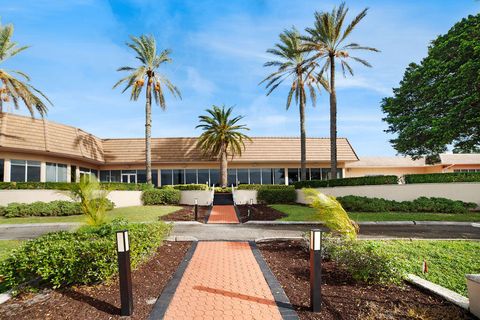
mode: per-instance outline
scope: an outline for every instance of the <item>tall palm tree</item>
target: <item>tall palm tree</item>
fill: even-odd
[[[368,7],[362,11],[344,28],[345,19],[349,9],[345,7],[345,3],[342,3],[337,9],[336,7],[330,12],[315,12],[315,19],[314,28],[306,28],[307,36],[302,38],[304,41],[302,50],[312,53],[311,61],[313,66],[317,69],[319,74],[328,74],[330,82],[329,86],[330,98],[330,129],[331,151],[331,178],[337,178],[337,101],[335,85],[336,61],[338,58],[345,77],[347,72],[353,76],[353,70],[347,61],[351,59],[364,65],[371,68],[371,65],[365,60],[349,54],[349,50],[364,50],[378,52],[380,50],[370,47],[362,46],[356,43],[351,43],[345,44],[346,40],[357,25],[367,15]]]
[[[42,116],[46,115],[48,109],[42,98],[52,105],[51,101],[40,91],[28,83],[30,80],[29,76],[23,72],[16,70],[9,70],[0,68],[0,77],[1,81],[0,88],[0,112],[2,112],[4,103],[12,101],[15,108],[19,109],[19,102],[22,101],[29,111],[33,118],[35,110]],[[0,24],[0,65],[2,64],[10,58],[15,56],[21,52],[28,48],[28,46],[23,46],[19,47],[17,43],[12,41],[14,29],[13,25],[9,24],[4,26]],[[19,76],[24,79],[21,80],[15,76]]]
[[[226,108],[225,106],[220,107],[213,105],[212,108],[206,110],[208,115],[199,116],[200,124],[195,127],[200,128],[204,131],[200,136],[197,142],[197,146],[203,150],[203,152],[209,156],[218,157],[220,160],[220,184],[223,188],[227,186],[227,180],[228,156],[234,157],[241,154],[245,147],[245,141],[251,141],[250,137],[241,132],[243,130],[250,130],[245,125],[237,123],[245,117],[241,116],[232,116],[233,107]]]
[[[136,57],[140,62],[140,65],[136,67],[120,67],[117,71],[125,71],[130,73],[119,81],[112,87],[115,88],[121,84],[125,83],[125,87],[122,92],[123,93],[131,88],[131,94],[130,99],[137,102],[146,81],[146,88],[145,92],[146,100],[145,112],[146,116],[145,126],[146,160],[146,175],[147,183],[152,183],[151,162],[151,115],[152,93],[156,104],[160,106],[162,110],[166,110],[166,104],[164,96],[164,86],[168,89],[174,97],[179,97],[181,100],[181,94],[177,87],[171,83],[169,79],[157,71],[162,64],[173,62],[169,56],[171,51],[167,49],[157,54],[156,39],[150,35],[141,35],[140,37],[130,36],[131,42],[127,43],[128,47],[135,51]]]
[[[277,67],[277,70],[264,79],[261,83],[266,83],[267,96],[271,94],[281,84],[286,80],[292,83],[287,96],[286,108],[289,109],[293,97],[295,97],[295,103],[299,106],[300,122],[301,160],[301,180],[306,180],[306,142],[305,119],[305,108],[307,100],[307,95],[306,91],[308,90],[313,107],[316,103],[316,96],[315,89],[319,89],[318,83],[326,84],[321,77],[317,77],[312,73],[314,69],[311,64],[306,64],[307,58],[307,54],[301,51],[302,44],[299,33],[294,27],[290,30],[286,30],[279,35],[280,41],[272,49],[268,49],[267,52],[275,56],[276,60],[265,63],[264,67]]]

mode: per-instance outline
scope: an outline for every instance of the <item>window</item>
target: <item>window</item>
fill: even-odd
[[[299,173],[299,168],[289,168],[288,171],[288,176],[289,184],[293,184],[295,182],[299,181],[300,176]]]
[[[273,184],[273,174],[272,169],[261,169],[262,179],[262,184]]]
[[[480,169],[454,169],[454,172],[463,172],[461,173],[470,172],[480,172]]]
[[[76,169],[77,167],[72,165],[71,167],[71,171],[70,174],[71,180],[69,181],[73,182],[77,182],[76,179]]]
[[[40,161],[20,160],[11,160],[11,181],[18,182],[40,182]]]
[[[87,176],[91,176],[98,177],[98,170],[82,167],[79,168],[80,172],[80,177]]]
[[[110,170],[101,170],[100,173],[100,181],[103,182],[108,182],[112,181],[109,179],[111,179]]]
[[[237,180],[239,184],[249,184],[249,174],[248,169],[237,169]]]
[[[261,184],[261,170],[259,169],[251,169],[249,170],[250,174],[250,184]]]
[[[272,168],[274,179],[274,183],[277,184],[285,184],[285,170],[282,168],[274,168],[273,170]]]
[[[200,184],[210,184],[209,171],[208,169],[199,169],[197,170],[198,182]]]
[[[310,171],[310,180],[321,180],[321,170],[323,169],[317,168],[311,168]]]
[[[161,172],[161,184],[162,186],[167,185],[172,185],[172,170],[170,169],[162,169]]]
[[[172,169],[173,177],[173,184],[176,185],[180,184],[184,184],[184,170],[182,169],[174,169],[173,171]]]
[[[137,183],[145,183],[147,182],[146,171],[147,170],[136,170],[137,179]],[[153,174],[154,170],[152,170],[152,184],[153,182]]]
[[[110,170],[110,182],[121,182],[121,170]]]
[[[53,163],[46,162],[46,181],[49,182],[66,182],[67,180],[67,165],[63,164]]]
[[[230,187],[233,183],[233,185],[237,185],[237,170],[235,169],[228,169],[227,172],[227,179],[228,183],[227,183]]]
[[[322,176],[322,180],[326,180],[330,179],[331,171],[331,169],[329,168],[322,168],[321,172]]]
[[[195,169],[186,169],[185,172],[185,180],[186,184],[197,184],[197,170]]]
[[[218,186],[220,183],[220,179],[219,170],[217,169],[210,169],[210,185],[214,185]]]
[[[4,180],[4,159],[0,159],[0,181],[3,182]]]

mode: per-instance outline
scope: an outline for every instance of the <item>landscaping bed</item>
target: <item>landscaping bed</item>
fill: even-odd
[[[237,205],[240,221],[243,223],[251,220],[266,221],[272,221],[280,219],[287,216],[286,214],[279,211],[267,205],[258,204],[254,205]],[[250,216],[247,215],[250,208]]]
[[[280,241],[260,244],[258,246],[268,265],[284,289],[294,308],[298,313],[300,319],[433,319],[473,319],[466,311],[438,297],[430,295],[407,284],[401,286],[387,285],[373,285],[355,281],[347,272],[340,269],[333,262],[324,261],[322,266],[323,286],[322,284],[323,301],[322,310],[319,314],[310,312],[309,289],[309,255],[301,241]]]
[[[37,294],[23,294],[5,303],[0,306],[0,319],[120,319],[120,299],[118,281],[116,277],[106,283],[90,286],[79,286],[63,289],[43,291]],[[151,311],[153,304],[173,275],[191,244],[187,242],[166,242],[158,248],[154,256],[132,272],[134,307],[134,315],[129,319],[146,319]]]
[[[194,221],[194,206],[190,205],[183,205],[180,209],[176,211],[166,215],[160,217],[159,219],[163,221]],[[198,221],[203,223],[206,219],[210,208],[209,206],[198,206]]]

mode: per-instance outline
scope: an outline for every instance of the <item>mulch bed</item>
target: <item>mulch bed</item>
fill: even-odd
[[[182,209],[161,217],[160,216],[160,220],[165,221],[194,221],[194,206],[184,205],[183,204]],[[205,220],[207,216],[210,209],[210,207],[206,206],[198,206],[198,217],[197,221],[202,223],[206,221]]]
[[[30,320],[35,319],[120,319],[120,303],[118,279],[112,279],[109,283],[92,286],[81,286],[64,289],[44,291],[38,294],[23,294],[5,303],[0,306],[0,319],[26,319]],[[165,242],[163,246],[159,247],[153,258],[143,264],[136,270],[132,272],[134,307],[134,315],[128,319],[147,319],[157,298],[173,275],[191,244],[187,242]]]
[[[272,271],[282,286],[301,319],[390,319],[473,319],[466,311],[438,297],[432,296],[406,283],[403,287],[393,286],[371,285],[355,282],[346,272],[341,270],[332,262],[324,261],[322,267],[322,292],[323,298],[322,309],[320,313],[309,312],[310,299],[309,294],[309,255],[301,241],[281,241],[257,245]]]
[[[251,220],[267,221],[271,221],[279,219],[287,216],[287,215],[266,205],[256,204],[254,205],[237,205],[238,210],[240,219],[242,223]],[[248,216],[248,211],[250,208],[250,216]]]

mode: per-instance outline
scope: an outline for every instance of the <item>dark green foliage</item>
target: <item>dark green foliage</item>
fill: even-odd
[[[291,189],[291,186],[285,185],[270,185],[252,184],[240,184],[239,186],[238,184],[237,190],[258,190],[262,188],[265,189],[269,189],[271,190],[276,189],[274,190],[283,189]]]
[[[171,187],[169,188],[155,189],[147,190],[143,191],[142,196],[142,201],[144,205],[158,205],[175,204],[179,204],[181,194],[180,190],[175,189]]]
[[[410,174],[404,176],[406,184],[423,183],[440,183],[463,182],[480,182],[480,172],[459,172],[457,173],[443,173],[421,174]]]
[[[179,190],[183,191],[198,190],[207,190],[209,189],[208,185],[204,184],[187,184],[183,185],[174,185],[173,188]]]
[[[412,201],[400,201],[388,200],[380,198],[372,198],[349,195],[351,196],[337,197],[337,199],[342,205],[345,210],[349,212],[421,212],[444,213],[468,213],[470,209],[474,209],[477,205],[474,203],[467,203],[460,201],[452,200],[444,198],[434,198],[420,197]]]
[[[232,188],[230,187],[215,187],[214,189],[215,193],[230,193],[232,192]]]
[[[296,192],[293,186],[285,188],[279,188],[259,187],[257,194],[257,200],[259,203],[268,204],[295,203],[296,199]]]
[[[383,176],[369,176],[361,177],[347,178],[327,180],[311,180],[295,182],[294,184],[296,189],[307,188],[319,188],[326,187],[347,186],[370,185],[396,184],[398,183],[398,177],[394,175],[387,175]]]
[[[2,284],[7,288],[12,288],[34,279],[40,278],[42,283],[55,288],[76,284],[90,284],[108,279],[117,272],[117,257],[115,241],[115,230],[129,229],[131,263],[133,268],[150,256],[162,242],[171,230],[170,226],[161,222],[146,224],[127,224],[125,220],[121,219],[100,227],[86,227],[74,233],[64,232],[51,233],[27,242],[18,249],[13,251],[0,265],[0,277],[4,279]]]
[[[60,200],[49,202],[42,202],[38,201],[29,204],[25,203],[11,203],[0,209],[0,216],[4,216],[7,218],[19,217],[34,216],[62,216],[79,215],[83,214],[80,204],[76,202]],[[112,210],[114,207],[114,203],[107,199],[108,206],[106,210]]]
[[[478,149],[480,145],[480,46],[480,14],[468,16],[457,23],[444,35],[440,36],[432,42],[429,48],[427,57],[422,60],[420,64],[411,63],[406,70],[399,87],[394,89],[394,96],[383,99],[382,106],[383,112],[387,115],[384,119],[389,125],[387,132],[397,134],[396,138],[391,140],[392,145],[399,153],[415,157],[426,156],[433,156],[446,151],[451,144],[456,152],[471,152]]]
[[[57,182],[0,182],[0,190],[30,189],[41,189],[64,190],[71,190],[72,186],[77,183]],[[139,184],[117,183],[99,183],[104,188],[110,190],[116,190],[139,191],[146,190],[154,187],[148,184]]]

